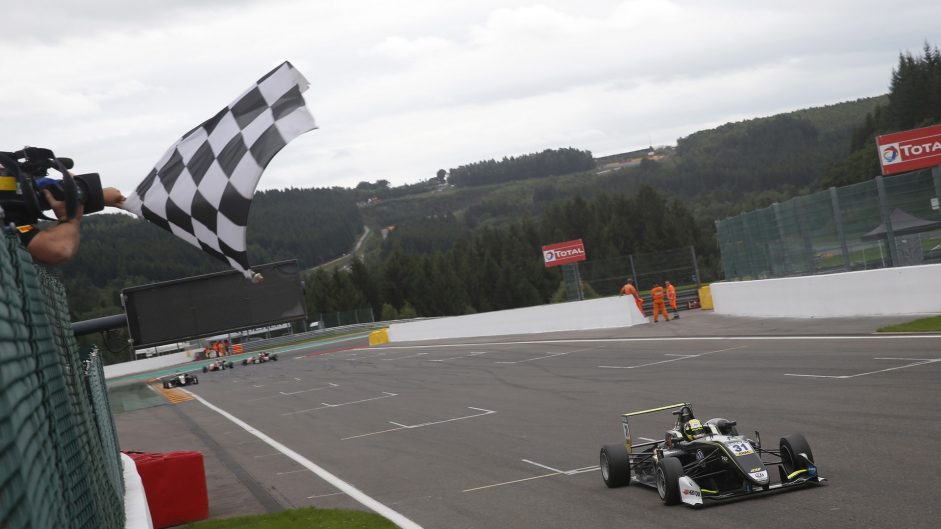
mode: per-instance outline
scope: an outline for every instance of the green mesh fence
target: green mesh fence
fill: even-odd
[[[761,209],[716,222],[717,236],[725,279],[732,280],[807,275],[941,262],[941,210],[937,201],[941,193],[941,171],[935,169],[882,178],[799,197]]]
[[[109,411],[100,362],[95,354],[85,366],[79,360],[62,283],[53,274],[34,265],[15,235],[5,234],[0,244],[0,527],[5,529],[92,528],[116,529],[124,526],[123,485],[116,435]]]
[[[634,279],[638,289],[642,291],[649,290],[654,282],[662,283],[668,279],[679,289],[693,289],[698,287],[699,280],[695,253],[692,247],[682,247],[656,252],[635,254],[605,259],[590,259],[577,263],[581,281],[586,291],[586,297],[617,295],[628,277]]]

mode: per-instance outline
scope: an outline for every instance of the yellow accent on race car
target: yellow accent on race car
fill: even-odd
[[[0,178],[0,191],[17,191],[17,182],[15,177],[10,177],[4,176]]]
[[[630,412],[621,415],[625,417],[655,412],[673,409],[689,405],[686,403],[678,403],[674,404],[651,409],[643,410],[642,411]]]
[[[804,473],[808,471],[807,469],[799,469],[787,475],[788,480],[792,479],[798,475],[802,473]]]
[[[715,490],[701,488],[700,490],[704,493],[717,494],[718,492],[719,491]]]

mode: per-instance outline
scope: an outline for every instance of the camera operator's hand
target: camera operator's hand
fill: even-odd
[[[124,203],[126,197],[117,189],[112,187],[102,188],[105,207],[106,206],[114,207],[123,209]]]
[[[49,190],[44,189],[42,192],[45,198],[49,204],[54,214],[60,223],[68,220],[66,206],[65,202],[57,200]],[[79,221],[84,211],[84,204],[78,203],[76,213],[74,220]]]

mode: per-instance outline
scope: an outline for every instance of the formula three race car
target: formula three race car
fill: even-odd
[[[708,501],[718,501],[821,484],[825,479],[818,475],[811,448],[802,434],[793,434],[780,438],[778,449],[762,446],[758,432],[753,440],[738,434],[735,421],[717,418],[702,422],[695,418],[690,403],[680,403],[647,410],[622,414],[622,425],[625,442],[602,446],[600,454],[600,468],[604,482],[610,489],[636,483],[655,488],[666,505],[682,503],[697,507]],[[675,418],[674,427],[667,431],[663,440],[634,444],[628,421],[638,415],[671,410]],[[770,471],[774,467],[778,472],[778,480],[773,480]]]
[[[187,373],[182,373],[169,377],[168,377],[161,380],[163,388],[167,389],[199,384],[198,379],[195,375],[191,375]]]
[[[227,369],[232,369],[234,366],[233,362],[229,361],[227,362],[223,360],[217,360],[201,368],[203,373],[215,371],[219,371]]]
[[[264,363],[270,361],[278,361],[278,354],[270,354],[267,352],[262,352],[256,355],[248,357],[242,360],[242,365],[245,366],[247,365]]]

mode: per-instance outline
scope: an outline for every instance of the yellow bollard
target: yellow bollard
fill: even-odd
[[[699,289],[700,308],[704,310],[713,310],[713,301],[711,293],[710,285],[705,285]]]
[[[388,335],[388,328],[383,328],[371,332],[369,335],[369,345],[371,346],[384,344],[389,342]]]

